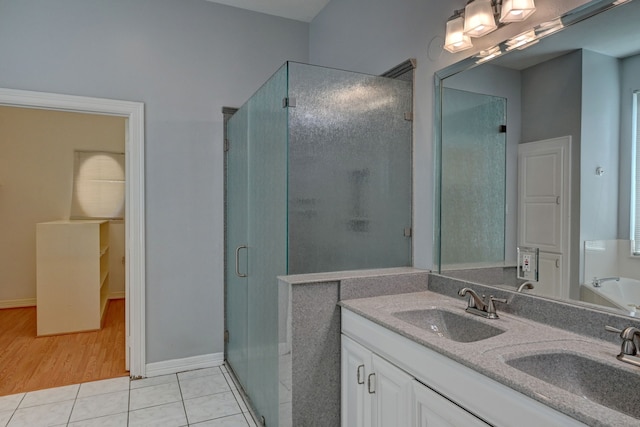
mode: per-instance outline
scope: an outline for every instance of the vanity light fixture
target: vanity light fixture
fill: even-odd
[[[503,0],[501,11],[500,20],[501,23],[518,22],[523,21],[536,11],[534,0]]]
[[[494,13],[494,5],[493,0],[470,0],[465,7],[464,32],[465,34],[471,37],[481,37],[497,29]]]
[[[501,46],[496,46],[489,49],[480,51],[476,56],[477,59],[476,62],[478,64],[488,61],[502,54],[503,53],[500,47]]]
[[[464,9],[460,10],[456,10],[446,23],[446,34],[444,48],[446,50],[453,53],[465,50],[473,47],[470,37],[464,33],[464,14],[463,16]]]
[[[564,25],[560,17],[556,19],[539,24],[535,29],[536,34],[539,39],[547,36],[560,30],[564,28]]]
[[[534,30],[530,30],[525,32],[506,41],[506,50],[510,51],[514,49],[522,50],[535,44],[539,41]]]
[[[534,0],[469,0],[464,9],[454,11],[453,15],[447,20],[445,37],[444,50],[454,53],[473,47],[470,37],[481,37],[497,29],[501,25],[526,20],[536,9]]]

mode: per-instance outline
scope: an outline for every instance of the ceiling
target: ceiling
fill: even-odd
[[[207,0],[212,2],[268,14],[305,22],[309,22],[328,4],[330,0]]]

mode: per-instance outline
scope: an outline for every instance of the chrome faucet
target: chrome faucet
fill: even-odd
[[[620,277],[608,277],[602,278],[594,277],[592,281],[592,285],[595,287],[601,287],[601,284],[607,281],[619,281],[620,279]]]
[[[616,356],[618,360],[640,367],[640,358],[638,355],[638,347],[640,343],[640,329],[631,326],[622,330],[609,326],[605,326],[605,330],[612,332],[619,333],[622,339],[621,352]]]
[[[531,281],[527,281],[523,283],[522,283],[517,290],[517,292],[521,293],[522,292],[526,289],[530,289],[528,290],[534,289],[534,285]]]
[[[458,295],[463,297],[469,293],[469,298],[467,307],[465,311],[477,315],[490,319],[495,319],[499,318],[496,311],[494,302],[508,303],[506,299],[496,298],[492,295],[487,298],[484,294],[481,298],[473,289],[465,287],[459,290]]]

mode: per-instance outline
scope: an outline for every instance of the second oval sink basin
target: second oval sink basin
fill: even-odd
[[[636,418],[640,418],[640,406],[637,401],[637,392],[640,388],[640,375],[572,353],[557,352],[531,355],[511,359],[504,361],[509,365],[527,374],[586,399],[603,405]]]
[[[467,315],[457,314],[449,311],[433,308],[398,312],[391,314],[395,317],[410,324],[457,342],[475,342],[496,336],[506,331],[499,328],[477,320]]]

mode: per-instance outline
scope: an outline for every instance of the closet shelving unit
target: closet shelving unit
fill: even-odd
[[[43,336],[101,329],[109,294],[109,222],[105,220],[64,220],[36,224],[37,300],[37,336]]]

